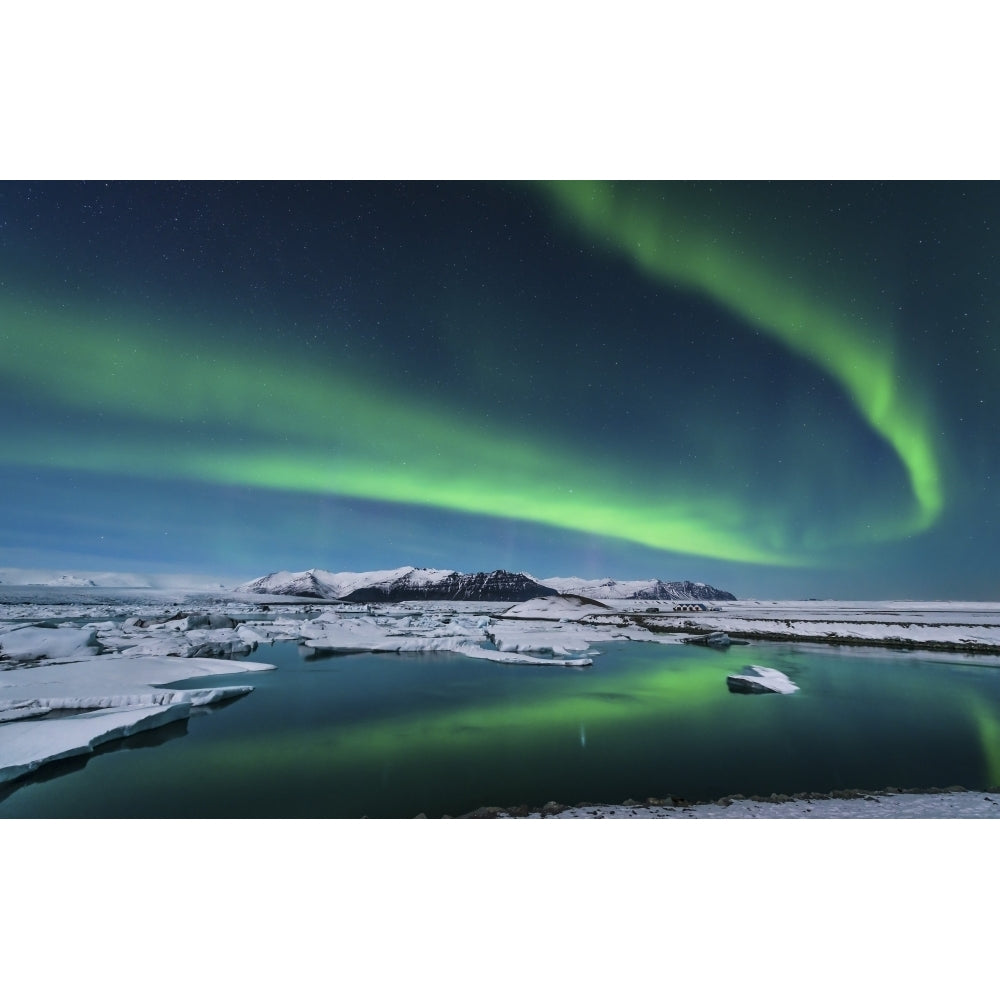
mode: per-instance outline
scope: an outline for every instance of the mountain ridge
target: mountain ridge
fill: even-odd
[[[619,582],[612,579],[586,580],[577,577],[537,579],[531,575],[502,569],[471,573],[404,566],[391,570],[336,573],[315,568],[299,572],[277,571],[239,585],[236,591],[362,603],[383,603],[412,600],[522,601],[561,593],[593,598],[667,600],[735,600],[734,595],[706,584],[687,581],[666,582],[658,579]]]

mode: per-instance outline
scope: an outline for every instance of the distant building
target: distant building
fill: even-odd
[[[699,603],[686,603],[682,604],[674,605],[674,611],[683,612],[704,612],[708,610],[706,605]]]

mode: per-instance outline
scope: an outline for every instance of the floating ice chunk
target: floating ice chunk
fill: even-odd
[[[613,639],[607,633],[592,626],[575,623],[561,623],[521,621],[500,621],[490,630],[490,635],[498,650],[514,651],[544,656],[572,656],[590,652],[594,643]]]
[[[482,647],[480,632],[471,637],[456,635],[388,635],[383,631],[352,634],[346,630],[340,634],[332,633],[322,638],[306,640],[305,645],[312,648],[334,652],[382,652],[387,653],[452,652],[476,659],[487,659],[502,663],[578,667],[591,665],[592,659],[578,657],[571,659],[544,658],[523,653]]]
[[[567,657],[587,652],[591,645],[586,641],[554,641],[551,633],[541,633],[537,635],[523,634],[511,636],[495,635],[495,644],[497,649],[502,651],[528,653],[535,656],[548,657]],[[555,639],[564,639],[557,632]]]
[[[256,626],[252,627],[242,623],[235,631],[236,635],[244,642],[254,646],[262,643],[266,644],[270,644],[274,642],[273,636],[269,634],[262,628]]]
[[[97,638],[97,630],[93,627],[80,628],[64,627],[54,629],[34,626],[25,626],[0,634],[0,658],[16,661],[35,661],[43,659],[63,659],[73,657],[98,655],[103,650]]]
[[[182,621],[182,627],[185,632],[195,629],[204,629],[215,630],[219,629],[232,630],[237,624],[231,617],[215,614],[193,614]]]
[[[682,638],[681,641],[686,644],[699,645],[703,645],[717,649],[726,649],[732,645],[749,645],[749,641],[742,639],[733,639],[725,631],[712,631],[710,633]]]
[[[748,665],[738,674],[728,675],[727,680],[727,685],[730,691],[736,693],[773,693],[790,694],[799,690],[798,686],[791,681],[785,674],[775,669],[757,665]]]
[[[131,656],[184,657],[191,647],[189,641],[181,633],[166,635],[153,635],[134,643],[128,643],[121,646],[121,650]]]
[[[236,685],[220,688],[198,689],[175,692],[181,696],[194,707],[199,707],[226,700],[231,700],[253,692],[254,688],[248,685]]]

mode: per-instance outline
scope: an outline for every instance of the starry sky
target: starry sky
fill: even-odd
[[[0,183],[0,565],[35,568],[200,573],[235,582],[278,569],[368,570],[408,564],[465,570],[512,569],[536,574],[703,580],[747,598],[1000,599],[995,388],[1000,370],[996,292],[1000,187],[987,182],[43,182]]]

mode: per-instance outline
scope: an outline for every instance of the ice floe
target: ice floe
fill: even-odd
[[[523,629],[516,639],[490,631],[489,616],[436,613],[413,615],[401,620],[394,617],[385,620],[375,615],[356,617],[329,610],[312,621],[299,625],[307,647],[332,652],[452,652],[476,659],[487,659],[508,664],[553,665],[572,667],[590,666],[592,659],[586,654],[590,644],[585,640],[555,643],[524,639]]]
[[[0,672],[0,782],[10,781],[52,760],[89,752],[101,743],[188,717],[194,707],[244,695],[254,689],[245,685],[178,690],[157,686],[201,676],[274,669],[272,665],[245,661],[228,663],[223,670],[217,660],[156,656],[107,655],[45,664]],[[44,717],[55,710],[80,713],[52,720]]]
[[[100,744],[187,718],[190,711],[190,704],[177,702],[164,705],[149,705],[125,709],[101,710],[48,723],[34,721],[10,722],[3,725],[0,752],[0,782],[11,781],[28,773],[49,762],[92,752]]]

